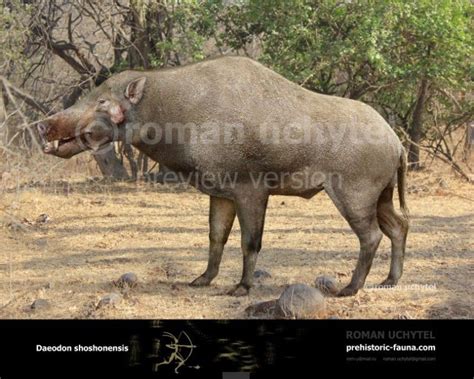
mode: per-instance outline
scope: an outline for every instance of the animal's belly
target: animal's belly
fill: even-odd
[[[322,172],[303,170],[304,171],[299,171],[283,173],[276,175],[274,179],[265,181],[264,185],[268,190],[271,195],[299,196],[305,198],[310,198],[319,192],[324,189],[324,184],[327,179],[326,174]]]

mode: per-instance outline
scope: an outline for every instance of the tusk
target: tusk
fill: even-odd
[[[59,140],[55,140],[52,142],[55,150],[57,151],[59,147]]]
[[[120,154],[120,143],[117,141],[114,142],[114,147],[116,154]]]

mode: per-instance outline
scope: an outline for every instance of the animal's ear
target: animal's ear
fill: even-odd
[[[146,77],[141,77],[139,78],[134,80],[129,83],[125,91],[125,97],[133,104],[137,104],[141,99],[143,95],[145,85],[146,81]]]

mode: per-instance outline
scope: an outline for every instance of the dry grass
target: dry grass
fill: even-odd
[[[186,285],[204,270],[207,260],[208,229],[207,224],[208,198],[191,189],[185,191],[170,187],[141,184],[121,184],[105,185],[83,180],[51,181],[22,188],[4,185],[0,200],[2,223],[0,230],[0,318],[245,318],[244,309],[250,304],[278,297],[285,285],[298,282],[312,284],[317,275],[335,276],[341,286],[348,283],[357,258],[358,240],[325,194],[321,194],[309,201],[296,198],[273,197],[270,201],[264,238],[264,246],[257,266],[272,273],[272,278],[254,288],[248,298],[234,298],[223,294],[241,278],[241,259],[238,222],[235,226],[226,248],[220,274],[209,288],[191,288]],[[435,289],[426,290],[403,288],[397,290],[363,289],[357,296],[349,298],[331,298],[327,300],[328,315],[343,318],[474,318],[473,281],[473,203],[471,199],[472,185],[460,181],[447,172],[437,170],[410,175],[409,182],[411,193],[408,198],[412,216],[405,270],[401,285],[435,285]],[[127,293],[122,301],[115,306],[95,309],[102,296],[118,290],[111,282],[130,270],[139,276],[139,285]],[[378,284],[387,276],[389,264],[389,241],[384,237],[366,284]],[[49,299],[51,308],[40,311],[31,311],[28,306],[37,298]],[[44,212],[52,219],[48,223],[34,222]]]

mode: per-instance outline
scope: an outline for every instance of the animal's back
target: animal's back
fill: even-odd
[[[199,133],[216,134],[218,143],[195,143],[185,147],[175,147],[187,160],[186,165],[195,167],[202,171],[269,172],[288,172],[303,171],[340,172],[348,177],[360,175],[362,170],[371,172],[378,177],[396,169],[393,165],[400,155],[401,145],[397,137],[382,117],[368,105],[358,101],[315,93],[305,89],[255,61],[248,58],[231,56],[218,58],[175,68],[145,72],[133,72],[133,76],[146,75],[151,77],[151,96],[145,97],[140,106],[150,110],[150,120],[157,121],[162,125],[170,124],[191,126]],[[236,127],[238,139],[225,140],[227,129]],[[215,157],[225,157],[225,162]],[[173,153],[168,149],[170,158]]]
[[[353,172],[353,167],[365,162],[365,167],[370,167],[374,161],[391,161],[400,155],[401,145],[396,135],[382,117],[371,107],[361,102],[339,97],[320,94],[307,90],[251,59],[242,57],[223,57],[164,72],[169,78],[175,96],[180,98],[181,109],[171,118],[177,121],[201,124],[215,122],[220,131],[227,125],[240,125],[244,130],[242,143],[212,146],[207,146],[203,149],[195,148],[197,154],[210,159],[222,153],[237,162],[245,160],[245,169],[284,171],[290,171],[313,165],[323,170],[340,170],[344,167]]]

